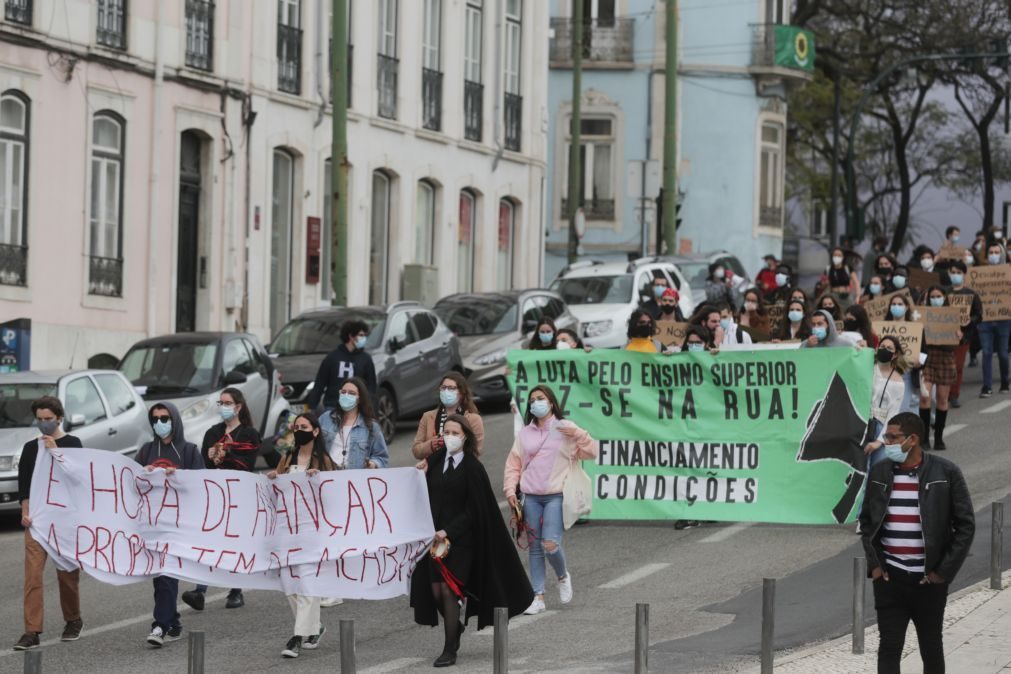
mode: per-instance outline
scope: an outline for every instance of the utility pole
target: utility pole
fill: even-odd
[[[666,0],[666,19],[665,34],[666,48],[665,71],[665,110],[663,184],[663,239],[667,255],[676,255],[677,202],[678,198],[677,177],[677,53],[678,7],[677,0]]]
[[[581,84],[584,26],[583,0],[572,0],[572,8],[572,110],[570,132],[568,204],[569,231],[568,236],[568,263],[572,264],[578,258],[578,249],[577,214],[581,205],[583,190],[581,164]]]
[[[348,208],[347,179],[348,167],[347,124],[348,78],[347,74],[348,60],[348,23],[347,0],[332,0],[332,37],[331,44],[333,69],[331,73],[332,107],[331,190],[331,278],[333,289],[333,304],[346,306],[348,302],[348,246]]]
[[[842,96],[841,85],[842,73],[836,69],[834,81],[834,103],[832,160],[830,184],[830,204],[828,214],[828,228],[831,247],[837,246],[839,241],[838,220],[838,196],[841,110],[841,100]]]

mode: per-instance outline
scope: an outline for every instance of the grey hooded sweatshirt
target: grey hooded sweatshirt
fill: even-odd
[[[142,446],[135,456],[135,460],[143,466],[152,465],[163,468],[170,467],[181,469],[204,469],[204,463],[199,449],[196,445],[185,440],[181,417],[175,405],[169,402],[159,402],[148,412],[148,419],[153,429],[153,410],[158,407],[167,409],[172,420],[172,434],[168,444],[155,434],[154,439]]]
[[[853,347],[857,346],[857,342],[847,335],[841,335],[836,331],[835,320],[829,312],[825,310],[819,310],[814,313],[824,317],[828,323],[826,339],[820,341],[812,347],[806,340],[801,344],[801,348],[838,347]]]

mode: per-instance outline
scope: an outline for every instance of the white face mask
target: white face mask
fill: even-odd
[[[572,348],[572,347],[568,342],[564,341],[558,341],[556,344],[556,350],[568,350]]]
[[[445,445],[449,454],[456,454],[457,452],[461,451],[465,440],[462,437],[453,435],[446,435],[444,438]]]
[[[839,256],[832,256],[832,261],[834,265],[841,265],[843,262],[843,257]]]

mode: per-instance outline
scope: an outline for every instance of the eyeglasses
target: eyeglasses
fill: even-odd
[[[440,392],[449,391],[457,391],[459,390],[457,386],[440,386],[439,390]]]
[[[217,401],[217,406],[220,407],[224,406],[225,407],[234,407],[236,403],[231,401],[219,401],[221,400]]]
[[[167,423],[172,421],[171,416],[167,415],[156,415],[151,417],[153,421],[159,421],[163,423]]]

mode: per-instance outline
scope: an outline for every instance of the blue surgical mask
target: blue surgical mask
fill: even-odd
[[[827,336],[828,332],[827,328],[819,326],[812,328],[812,334],[820,341],[824,340]]]
[[[906,459],[906,454],[902,449],[901,444],[885,444],[884,449],[885,457],[895,463],[902,464]]]
[[[991,265],[997,265],[1001,263],[1001,254],[988,254],[988,260]]]
[[[661,298],[663,294],[666,290],[666,286],[656,285],[653,288],[654,295],[657,299]]]
[[[951,240],[952,244],[956,244],[960,241],[960,236],[956,234],[952,236]]]
[[[721,268],[716,268],[713,273],[713,277],[716,279],[723,279],[725,276],[725,270]]]
[[[546,400],[541,399],[534,401],[530,404],[530,411],[536,418],[540,419],[546,417],[551,411],[550,403]]]
[[[890,310],[892,317],[897,318],[901,318],[905,316],[907,309],[904,305],[891,305]]]
[[[231,420],[235,416],[236,412],[234,406],[219,406],[219,414],[222,419],[227,422]]]
[[[901,275],[895,275],[892,279],[892,283],[896,288],[901,289],[906,286],[906,277]]]
[[[363,350],[367,343],[367,336],[360,336],[355,339],[355,348],[358,350]]]
[[[688,352],[704,352],[705,348],[704,344],[700,342],[689,342],[688,345]]]
[[[962,274],[949,274],[950,281],[954,285],[962,285],[964,278]]]
[[[940,307],[944,306],[944,297],[931,297],[930,302],[931,306],[936,307]]]
[[[159,420],[154,422],[153,429],[156,435],[161,438],[164,439],[168,437],[172,434],[172,421],[164,422]]]
[[[358,397],[351,394],[341,393],[339,396],[339,407],[346,412],[355,409],[358,403]]]
[[[440,401],[444,407],[451,408],[456,406],[459,399],[458,391],[446,390],[442,390],[440,393]]]
[[[796,310],[788,312],[788,317],[790,321],[795,323],[801,321],[804,316],[803,312]]]
[[[775,277],[776,285],[779,287],[785,287],[789,281],[789,277],[785,274],[777,273]]]
[[[874,295],[878,295],[882,292],[882,288],[881,284],[870,284],[868,289],[869,289],[870,294]]]
[[[539,332],[538,334],[541,344],[547,345],[551,343],[554,337],[554,332]]]
[[[731,318],[720,318],[720,325],[724,330],[728,330],[731,326],[733,322]]]

